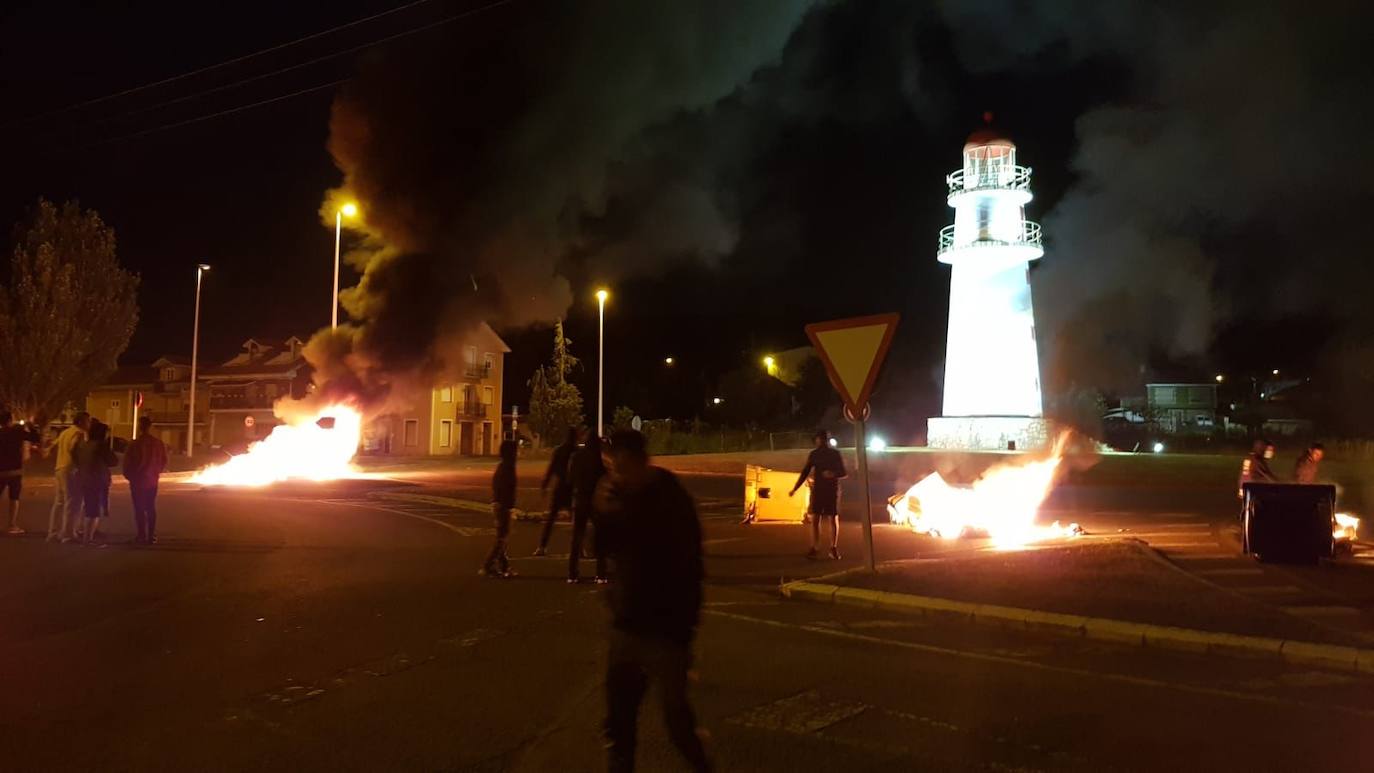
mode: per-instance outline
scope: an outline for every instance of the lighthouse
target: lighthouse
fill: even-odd
[[[1025,219],[1025,207],[1031,200],[1030,169],[1016,164],[1016,146],[1002,134],[985,127],[971,134],[963,148],[963,167],[947,175],[948,203],[955,211],[954,223],[940,230],[937,259],[951,267],[951,277],[942,416],[928,420],[928,444],[933,447],[977,449],[1025,449],[1042,445],[1046,440],[1034,315],[1028,274],[1030,262],[1043,256],[1041,226]]]

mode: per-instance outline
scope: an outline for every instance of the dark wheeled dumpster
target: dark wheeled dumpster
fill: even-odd
[[[1243,486],[1244,545],[1246,550],[1262,561],[1301,563],[1316,563],[1320,558],[1331,557],[1333,548],[1333,531],[1336,491],[1333,485],[1246,482]]]

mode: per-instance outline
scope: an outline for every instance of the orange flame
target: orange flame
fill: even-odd
[[[906,493],[890,501],[888,509],[892,524],[907,524],[913,531],[944,539],[977,536],[990,538],[997,547],[1012,548],[1043,540],[1074,535],[1080,532],[1076,523],[1065,527],[1056,522],[1048,526],[1035,523],[1039,509],[1053,487],[1069,434],[1064,432],[1056,441],[1047,457],[995,466],[987,470],[969,486],[956,486],[948,483],[937,473],[930,474],[909,488]]]
[[[311,415],[301,415],[295,422],[276,426],[263,441],[251,444],[246,453],[234,457],[225,463],[204,468],[191,478],[191,482],[209,485],[262,486],[290,479],[322,481],[355,476],[357,471],[351,462],[356,453],[361,438],[362,415],[356,408],[342,404],[332,404]],[[333,419],[332,427],[326,428],[329,423],[320,419]]]

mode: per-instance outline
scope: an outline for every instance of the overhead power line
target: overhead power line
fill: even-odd
[[[483,6],[466,10],[420,26],[405,30],[331,53],[318,56],[302,62],[193,93],[127,112],[121,115],[102,119],[96,123],[106,123],[132,117],[252,83],[370,48],[454,22],[495,8],[510,3],[515,0],[496,0]]]
[[[434,1],[430,0],[414,0],[408,3],[369,16],[256,51],[155,81],[68,105],[63,107],[18,119],[4,126],[14,126],[61,114],[178,81],[218,69],[236,64],[267,54],[282,50],[386,17]]]

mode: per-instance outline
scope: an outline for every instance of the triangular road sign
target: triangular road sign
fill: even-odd
[[[826,368],[830,381],[854,416],[861,416],[868,401],[882,363],[887,353],[899,319],[899,314],[890,313],[810,324],[805,327],[806,332]]]

